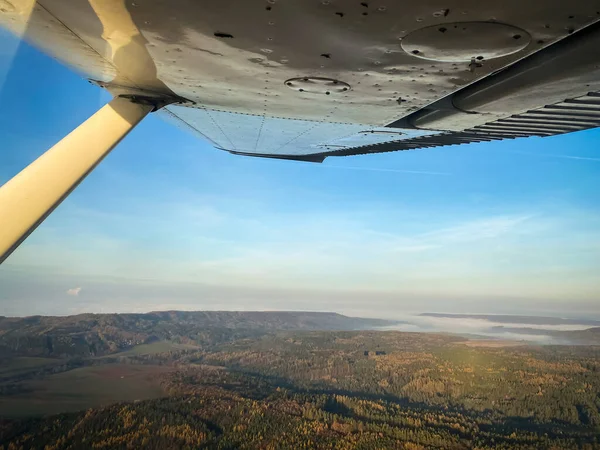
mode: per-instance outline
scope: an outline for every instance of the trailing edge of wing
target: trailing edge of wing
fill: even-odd
[[[591,92],[586,95],[572,99],[568,99],[558,103],[495,121],[457,132],[448,132],[435,135],[424,136],[402,141],[397,141],[328,152],[317,155],[323,159],[329,156],[346,156],[388,152],[429,148],[528,137],[546,137],[600,127],[600,92]]]

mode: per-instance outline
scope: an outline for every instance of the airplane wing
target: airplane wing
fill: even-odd
[[[0,264],[150,111],[210,142],[217,148],[240,155],[320,162],[327,157],[374,153],[535,136],[549,136],[599,126],[600,120],[600,6],[596,0],[507,0],[492,2],[477,0],[421,0],[417,2],[383,0],[0,0],[0,24],[48,53],[113,94],[114,99],[0,189]]]
[[[161,93],[180,100],[158,111],[167,120],[211,142],[215,147],[235,154],[321,162],[325,157],[373,153],[532,136],[550,136],[600,125],[600,36],[598,2],[586,0],[565,0],[485,2],[470,0],[403,2],[398,1],[318,0],[69,0],[1,0],[0,23],[83,74],[86,78],[116,94],[125,91]]]

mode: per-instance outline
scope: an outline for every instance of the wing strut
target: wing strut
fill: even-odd
[[[121,96],[115,98],[0,188],[0,264],[4,261],[35,229],[78,185],[127,134],[148,114],[157,107],[146,98],[131,96]]]

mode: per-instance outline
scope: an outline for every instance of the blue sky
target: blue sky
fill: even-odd
[[[600,276],[600,129],[545,139],[530,139],[325,160],[322,165],[231,156],[162,121],[159,116],[150,116],[136,128],[0,268],[0,315],[61,314],[89,311],[147,311],[161,309],[280,309],[333,310],[350,314],[386,317],[410,311],[438,311],[600,315]],[[108,101],[108,95],[66,67],[0,31],[0,183],[4,183]]]

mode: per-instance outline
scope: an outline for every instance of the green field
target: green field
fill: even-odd
[[[25,381],[21,384],[30,391],[22,394],[0,397],[0,416],[11,417],[52,414],[61,412],[74,411],[125,401],[131,401],[161,397],[165,394],[160,385],[162,375],[174,369],[169,367],[150,365],[110,364],[106,365],[86,367],[52,375],[40,380]]]
[[[32,357],[18,357],[3,361],[0,365],[0,378],[9,377],[28,372],[46,366],[59,365],[65,361],[54,358]]]

